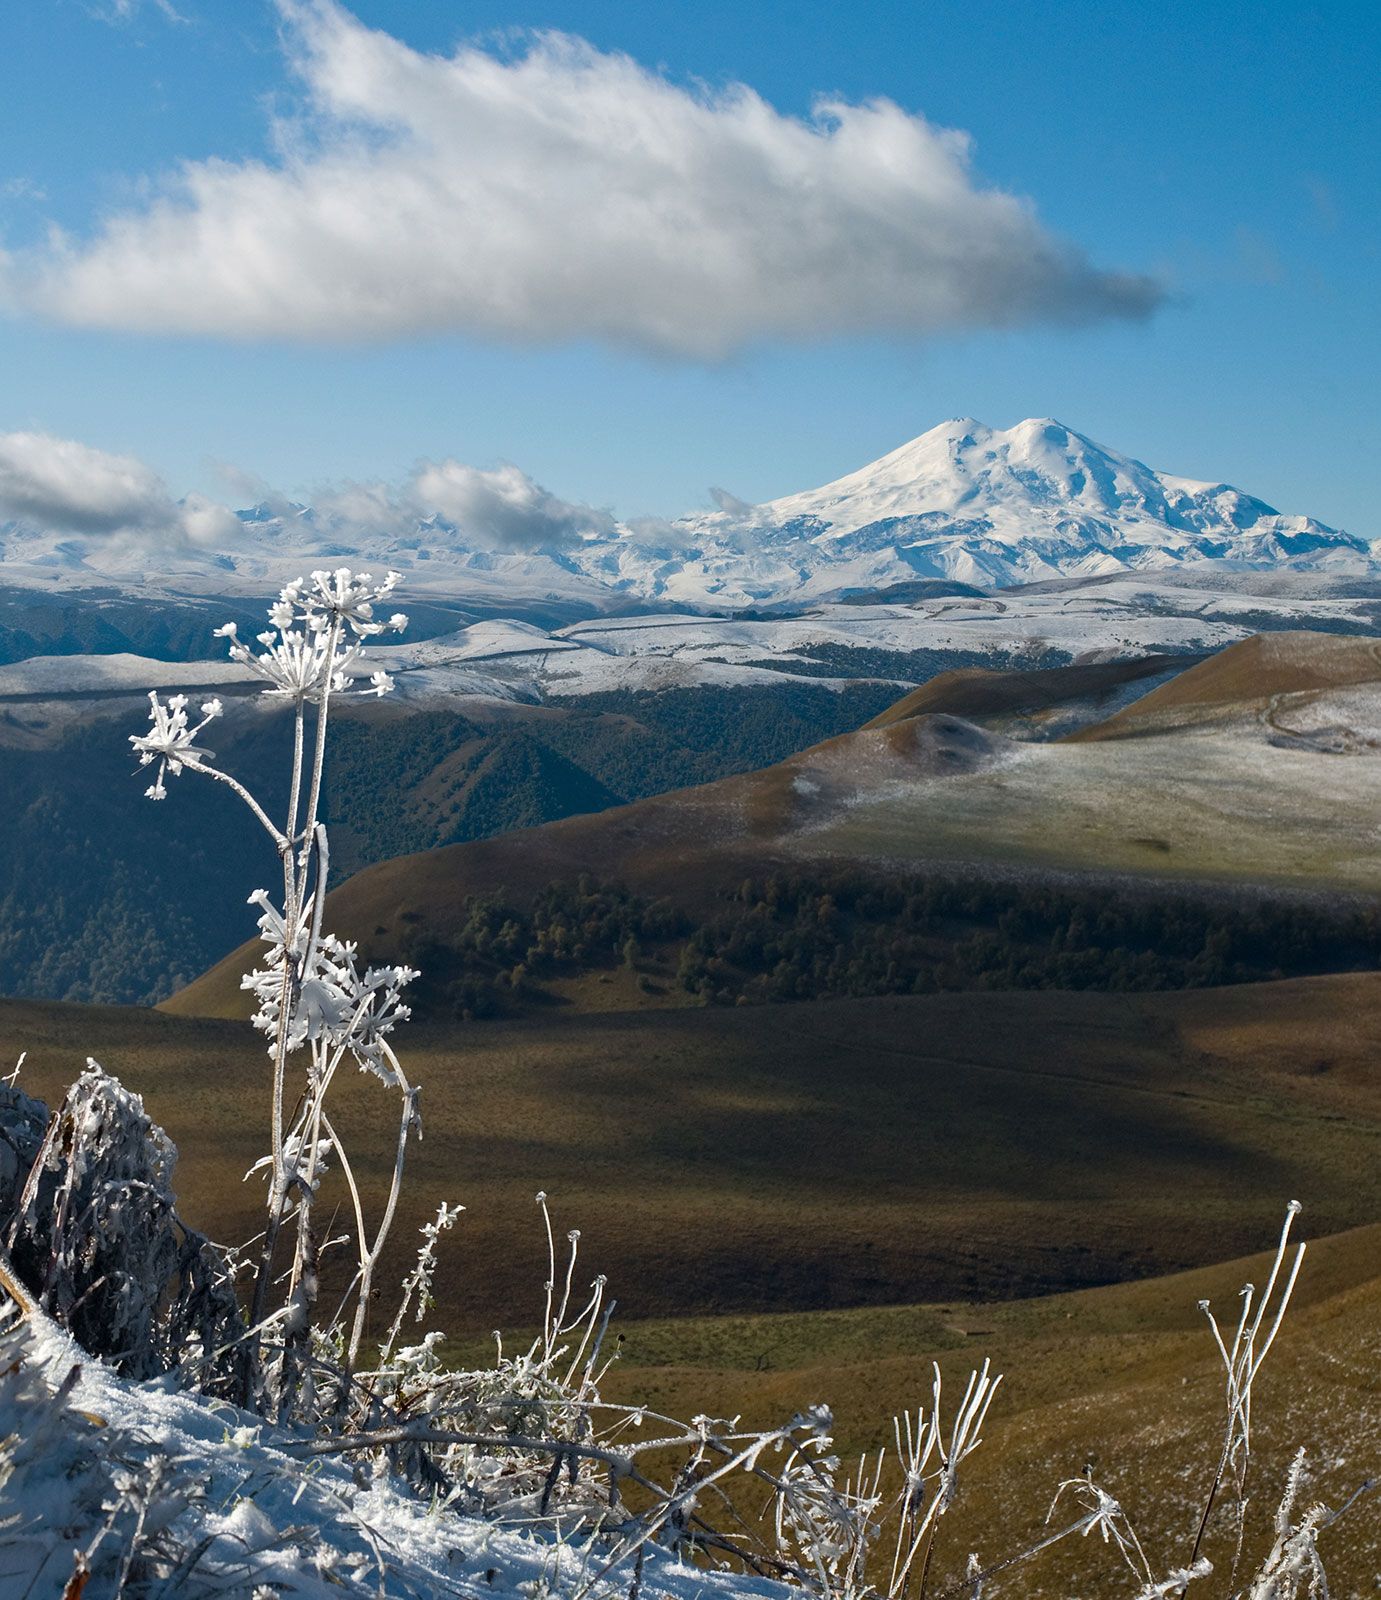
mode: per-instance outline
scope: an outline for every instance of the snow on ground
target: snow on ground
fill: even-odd
[[[665,617],[583,622],[562,630],[561,636],[621,654],[677,656],[692,659],[717,656],[729,661],[808,661],[822,647],[907,653],[919,651],[1034,658],[1051,649],[1075,656],[1093,651],[1126,655],[1190,651],[1227,644],[1249,632],[1228,622],[1139,612],[1097,596],[1071,603],[1069,597],[1035,593],[1018,597],[943,598],[910,605],[822,606],[801,617],[765,620]]]
[[[1187,653],[1223,647],[1258,630],[1264,618],[1297,627],[1369,629],[1370,620],[1354,599],[1241,596],[1212,583],[1202,589],[1126,577],[1090,587],[1010,590],[987,596],[944,596],[908,604],[820,605],[803,614],[771,617],[699,616],[671,613],[585,620],[549,633],[531,624],[487,621],[420,645],[404,644],[373,652],[398,678],[403,693],[466,692],[456,669],[484,670],[529,697],[704,684],[754,684],[807,674],[816,681],[841,683],[863,670],[909,682],[944,667],[943,660],[908,672],[905,662],[870,665],[860,657],[850,672],[840,651],[955,657],[957,664],[990,657],[995,665],[1048,660],[1051,651],[1069,658]],[[409,684],[407,676],[425,671],[425,680]]]
[[[1265,594],[1235,590],[1221,575],[1190,584],[1180,573],[1173,582],[1124,575],[1091,584],[1058,583],[979,596],[951,595],[893,604],[823,604],[801,613],[770,616],[654,614],[592,619],[554,630],[511,619],[484,620],[439,637],[373,647],[370,662],[394,675],[401,696],[414,701],[478,698],[530,700],[622,690],[772,685],[802,679],[836,688],[864,674],[909,685],[949,666],[1047,664],[1053,659],[1096,659],[1216,650],[1268,625],[1372,632],[1370,601],[1318,593]],[[225,661],[170,663],[122,654],[38,657],[0,667],[0,702],[218,689],[233,691],[254,681],[246,669]]]
[[[810,857],[868,858],[900,864],[973,861],[1090,872],[1153,872],[1157,878],[1307,884],[1373,894],[1381,889],[1376,798],[1381,782],[1381,685],[1314,696],[1283,696],[1235,723],[1190,726],[1141,737],[1072,744],[1010,743],[984,734],[989,746],[978,761],[917,762],[912,772],[832,792],[822,784],[820,800],[797,805],[794,829],[782,840],[787,848]],[[963,726],[956,717],[920,719]]]
[[[248,669],[230,661],[166,662],[127,653],[104,655],[70,655],[34,657],[0,667],[0,698],[33,698],[68,694],[141,693],[149,690],[248,684],[258,681]]]
[[[343,1458],[297,1459],[290,1450],[295,1439],[229,1407],[177,1391],[166,1381],[133,1385],[84,1352],[56,1325],[38,1312],[0,1336],[0,1465],[0,1591],[7,1595],[62,1594],[77,1550],[96,1545],[86,1600],[111,1593],[145,1496],[144,1535],[185,1558],[185,1571],[170,1591],[185,1596],[270,1594],[331,1600],[343,1593],[396,1597],[494,1596],[496,1600],[575,1595],[603,1563],[574,1545],[561,1550],[549,1536],[496,1525],[433,1506],[387,1478],[352,1468]],[[642,1594],[674,1600],[787,1595],[782,1585],[688,1566],[652,1546],[643,1571]],[[617,1568],[603,1584],[583,1591],[591,1599],[627,1595],[632,1573]],[[54,1394],[76,1372],[65,1398]]]

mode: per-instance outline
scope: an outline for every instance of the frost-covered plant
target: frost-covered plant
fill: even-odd
[[[1297,1517],[1296,1509],[1305,1479],[1305,1450],[1298,1451],[1288,1471],[1285,1490],[1274,1523],[1275,1539],[1261,1566],[1243,1595],[1246,1600],[1328,1600],[1329,1588],[1318,1544],[1319,1536],[1347,1513],[1358,1501],[1381,1486],[1375,1478],[1363,1483],[1344,1504],[1333,1510],[1316,1501]]]
[[[269,612],[270,626],[252,645],[241,641],[233,622],[220,629],[232,658],[262,680],[264,694],[287,703],[293,712],[293,752],[285,816],[277,824],[244,783],[216,766],[214,753],[199,740],[224,709],[218,699],[202,704],[200,722],[190,723],[185,696],[150,696],[150,729],[130,738],[143,766],[157,766],[148,797],[165,799],[168,779],[189,771],[229,786],[262,825],[281,860],[281,895],[255,891],[265,952],[261,965],[242,980],[257,1002],[254,1025],[267,1036],[272,1067],[269,1152],[261,1165],[267,1174],[266,1222],[250,1294],[250,1322],[266,1360],[267,1399],[281,1410],[312,1381],[319,1245],[312,1211],[328,1161],[337,1165],[350,1195],[356,1256],[352,1316],[343,1305],[338,1353],[348,1369],[358,1359],[375,1272],[394,1218],[408,1141],[418,1126],[417,1091],[407,1080],[388,1039],[395,1026],[409,1015],[401,993],[416,973],[404,966],[359,967],[356,948],[323,929],[330,846],[320,809],[332,703],[349,694],[384,695],[393,685],[387,674],[376,670],[359,689],[362,655],[369,639],[407,625],[401,613],[378,621],[375,610],[396,587],[397,573],[379,582],[345,568],[289,583]],[[398,1092],[400,1110],[393,1180],[379,1221],[369,1225],[353,1167],[328,1112],[328,1097],[335,1077],[347,1060]],[[279,1303],[272,1307],[282,1231],[289,1223],[293,1234],[292,1257]]]
[[[420,1231],[424,1242],[419,1248],[415,1265],[403,1282],[398,1308],[380,1351],[382,1363],[387,1364],[392,1356],[404,1322],[411,1310],[415,1321],[421,1322],[434,1304],[432,1286],[437,1266],[437,1255],[441,1234],[454,1226],[464,1208],[442,1201],[434,1219],[424,1224]]]
[[[896,1469],[901,1481],[895,1496],[882,1493],[888,1455],[881,1449],[871,1461],[863,1459],[850,1479],[836,1487],[839,1463],[827,1434],[815,1434],[791,1454],[779,1474],[775,1503],[775,1531],[779,1551],[792,1554],[826,1596],[853,1597],[877,1592],[870,1564],[889,1527],[891,1555],[885,1591],[889,1596],[906,1593],[914,1576],[920,1595],[925,1594],[938,1525],[957,1495],[960,1465],[982,1444],[981,1428],[1001,1381],[987,1363],[970,1375],[965,1393],[947,1431],[943,1423],[942,1380],[938,1366],[933,1367],[931,1407],[893,1418]]]
[[[1305,1254],[1305,1244],[1299,1243],[1282,1281],[1292,1225],[1301,1208],[1299,1201],[1291,1201],[1287,1211],[1267,1283],[1258,1301],[1254,1285],[1247,1283],[1241,1292],[1241,1307],[1232,1345],[1228,1345],[1206,1299],[1198,1306],[1207,1319],[1224,1368],[1226,1413],[1224,1437],[1217,1469],[1208,1492],[1190,1558],[1191,1568],[1198,1558],[1216,1500],[1228,1480],[1234,1485],[1239,1534],[1246,1503],[1246,1478],[1251,1452],[1251,1414],[1253,1385],[1281,1327]]]
[[[571,1230],[564,1267],[558,1272],[556,1241],[545,1193],[536,1196],[546,1234],[549,1267],[541,1329],[528,1345],[509,1351],[497,1331],[493,1366],[467,1370],[448,1370],[440,1355],[441,1336],[434,1331],[412,1346],[398,1342],[408,1314],[421,1321],[428,1305],[440,1233],[452,1226],[462,1208],[442,1204],[434,1220],[424,1223],[416,1265],[404,1280],[398,1311],[379,1349],[379,1365],[355,1373],[352,1413],[342,1420],[355,1430],[377,1430],[385,1420],[394,1435],[423,1419],[430,1434],[452,1433],[457,1438],[435,1438],[421,1477],[445,1479],[451,1503],[506,1519],[524,1520],[558,1510],[569,1520],[574,1506],[602,1508],[605,1500],[562,1455],[563,1447],[592,1444],[604,1410],[598,1387],[613,1358],[603,1352],[613,1304],[605,1301],[605,1278],[596,1276],[584,1297],[574,1292],[580,1234]],[[532,1439],[533,1449],[506,1448],[498,1461],[491,1449],[458,1436],[491,1432],[507,1440]],[[415,1452],[399,1464],[414,1472],[420,1464]],[[566,1470],[561,1483],[552,1481],[554,1460]]]

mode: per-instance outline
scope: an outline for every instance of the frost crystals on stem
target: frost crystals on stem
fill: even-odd
[[[419,1127],[417,1090],[407,1081],[388,1037],[410,1015],[401,993],[417,973],[405,966],[360,967],[356,947],[322,929],[329,866],[328,835],[320,813],[328,723],[333,700],[341,696],[382,695],[394,686],[386,672],[366,673],[361,663],[368,640],[407,625],[401,612],[377,621],[376,610],[395,588],[399,574],[390,572],[381,583],[344,568],[293,581],[269,610],[269,626],[253,644],[242,642],[233,622],[216,631],[227,640],[230,658],[261,680],[263,694],[289,703],[295,721],[287,813],[277,825],[247,787],[215,765],[215,755],[196,740],[224,710],[219,700],[205,702],[200,723],[190,724],[185,696],[150,697],[150,730],[130,738],[143,766],[158,763],[149,798],[166,797],[165,777],[193,771],[226,785],[244,802],[274,842],[283,872],[281,899],[262,889],[252,896],[267,952],[260,966],[242,981],[258,1002],[254,1023],[268,1037],[272,1067],[270,1152],[256,1168],[269,1172],[268,1216],[253,1286],[251,1320],[257,1339],[270,1321],[281,1324],[285,1346],[264,1374],[270,1402],[284,1410],[307,1369],[317,1291],[317,1246],[311,1213],[328,1154],[338,1161],[352,1201],[357,1268],[352,1288],[357,1307],[342,1353],[349,1367],[357,1358],[376,1266],[394,1216],[408,1139]],[[338,1070],[347,1059],[399,1094],[399,1130],[392,1183],[380,1223],[369,1229],[352,1167],[327,1113],[327,1096]],[[270,1316],[268,1305],[280,1235],[289,1218],[295,1227],[295,1247],[282,1307]],[[288,1092],[289,1061],[302,1055],[300,1081]]]

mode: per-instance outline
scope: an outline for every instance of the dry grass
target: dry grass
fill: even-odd
[[[946,714],[977,721],[1015,716],[1040,718],[1043,713],[1081,701],[1095,707],[1127,686],[1186,670],[1205,658],[1194,655],[1150,655],[1131,659],[1044,669],[999,671],[979,668],[962,669],[941,673],[913,691],[865,726],[880,727],[923,714]]]
[[[674,1414],[702,1408],[765,1424],[803,1404],[825,1399],[835,1407],[837,1439],[849,1455],[887,1442],[885,1410],[928,1398],[931,1359],[938,1361],[952,1390],[986,1357],[1006,1376],[986,1432],[938,1551],[942,1578],[959,1578],[969,1548],[988,1561],[1036,1539],[1055,1484],[1091,1466],[1097,1480],[1121,1498],[1156,1562],[1166,1568],[1186,1554],[1213,1469],[1222,1393],[1220,1370],[1196,1302],[1205,1296],[1230,1313],[1243,1281],[1262,1282],[1266,1257],[1148,1281],[996,1306],[959,1303],[770,1317],[689,1320],[630,1326],[615,1388]],[[1267,1523],[1295,1448],[1306,1446],[1317,1473],[1310,1491],[1336,1504],[1381,1464],[1381,1227],[1373,1226],[1312,1243],[1291,1315],[1260,1380],[1254,1412],[1257,1464],[1249,1486],[1258,1527]],[[1132,1587],[1097,1540],[1063,1546],[994,1591],[1033,1600],[1126,1596]],[[1372,1501],[1331,1533],[1326,1550],[1336,1595],[1372,1594],[1381,1542],[1381,1507]],[[1219,1521],[1208,1552],[1225,1572],[1232,1545]]]
[[[879,1000],[410,1028],[408,1067],[422,1087],[426,1137],[414,1156],[396,1263],[411,1249],[407,1234],[444,1198],[465,1202],[468,1215],[448,1244],[440,1321],[479,1333],[516,1316],[543,1274],[532,1194],[541,1186],[556,1198],[559,1222],[584,1228],[589,1269],[606,1271],[627,1315],[641,1317],[961,1299],[993,1300],[1144,1276],[1245,1253],[1270,1231],[1283,1198],[1305,1200],[1314,1230],[1328,1233],[1381,1218],[1381,977],[1349,976],[1207,992],[1137,996],[1023,993]],[[245,1025],[112,1010],[6,1001],[0,1008],[0,1047],[10,1059],[27,1049],[30,1091],[56,1095],[90,1052],[144,1096],[184,1153],[178,1183],[190,1220],[231,1239],[258,1226],[259,1192],[239,1179],[264,1146],[267,1058]],[[391,1148],[371,1081],[360,1078],[345,1095],[342,1132],[379,1183]]]
[[[1301,694],[1376,682],[1381,676],[1381,645],[1374,639],[1297,631],[1281,631],[1252,636],[1214,655],[1162,685],[1100,725],[1072,735],[1072,742],[1122,738],[1195,723],[1216,713],[1237,714],[1265,704],[1274,696]]]

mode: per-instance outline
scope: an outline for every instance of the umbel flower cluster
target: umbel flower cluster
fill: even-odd
[[[344,1353],[352,1364],[358,1352],[375,1270],[393,1216],[408,1137],[418,1129],[417,1097],[389,1043],[389,1034],[410,1015],[401,994],[417,973],[404,966],[360,967],[357,948],[323,929],[329,866],[328,835],[320,816],[325,752],[332,704],[346,696],[381,696],[394,688],[389,674],[362,664],[368,640],[407,626],[402,612],[380,619],[380,609],[399,579],[392,571],[380,582],[343,568],[290,582],[269,611],[270,626],[251,644],[242,641],[233,622],[216,631],[228,641],[229,657],[262,681],[261,693],[288,704],[295,720],[287,815],[276,823],[244,783],[222,769],[201,739],[205,728],[224,713],[220,700],[205,701],[195,725],[189,718],[186,697],[151,698],[149,731],[130,737],[142,765],[158,764],[148,797],[165,799],[167,778],[188,771],[226,785],[246,804],[273,842],[282,866],[281,893],[254,892],[266,955],[241,983],[257,1000],[254,1025],[267,1036],[273,1067],[270,1152],[256,1168],[268,1172],[267,1221],[255,1276],[251,1319],[256,1331],[264,1326],[282,1231],[291,1219],[295,1240],[286,1297],[277,1315],[280,1356],[267,1367],[280,1403],[307,1377],[306,1353],[317,1295],[317,1254],[311,1211],[329,1158],[339,1164],[353,1203],[357,1265],[353,1293],[356,1310]],[[379,1225],[369,1229],[348,1157],[331,1122],[327,1096],[344,1062],[371,1073],[401,1096],[394,1184]]]

